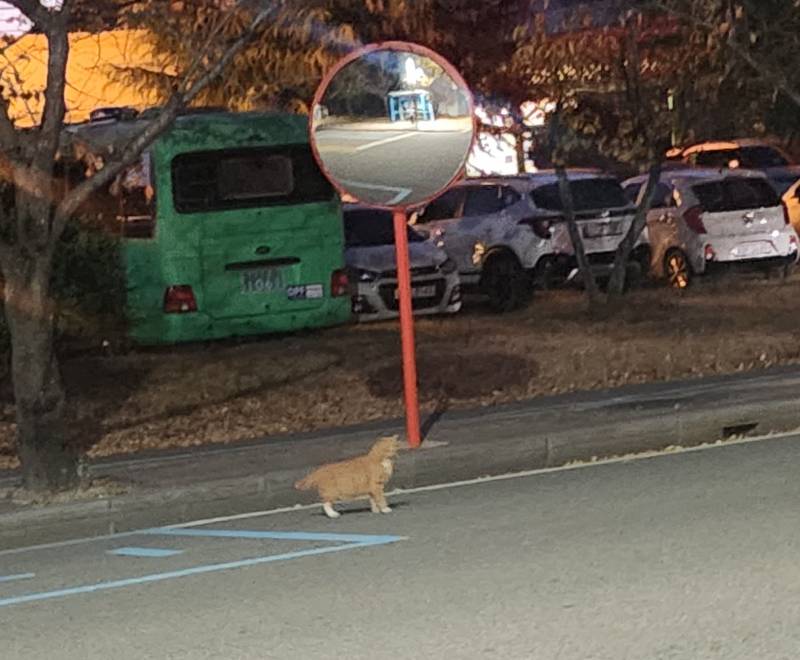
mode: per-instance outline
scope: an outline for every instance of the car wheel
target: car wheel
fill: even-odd
[[[497,312],[504,313],[517,309],[526,303],[530,295],[530,288],[527,275],[517,259],[513,255],[506,253],[499,253],[488,258],[484,266],[482,282],[484,291],[488,296],[491,307]]]
[[[692,282],[693,276],[687,257],[680,249],[673,249],[668,251],[665,257],[664,270],[668,285],[672,288],[680,290],[688,288]]]
[[[533,272],[533,284],[538,288],[545,291],[554,290],[563,282],[564,278],[563,273],[560,272],[557,265],[553,259],[545,257],[540,260]]]

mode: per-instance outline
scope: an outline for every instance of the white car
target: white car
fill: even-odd
[[[687,288],[695,276],[721,269],[742,268],[768,271],[775,269],[784,274],[796,263],[798,256],[798,237],[790,223],[787,209],[763,173],[738,169],[728,170],[698,169],[692,168],[662,172],[653,206],[648,215],[648,230],[652,251],[652,272],[655,277],[664,279],[674,288]],[[643,196],[647,177],[638,176],[623,183],[630,199],[638,200]]]
[[[431,203],[417,215],[415,222],[426,229],[456,263],[464,286],[478,286],[488,297],[496,311],[510,311],[525,303],[534,285],[548,286],[562,282],[577,272],[574,252],[564,220],[557,179],[553,171],[525,175],[475,178],[462,181]],[[626,198],[619,182],[598,170],[568,170],[578,222],[593,270],[601,276],[609,273],[617,246],[629,228],[635,210]],[[636,264],[649,264],[649,250],[645,235],[639,238],[632,256]]]
[[[344,205],[345,259],[350,283],[353,313],[359,322],[396,318],[399,314],[397,271],[392,214],[388,211],[357,205]],[[409,227],[409,253],[412,275],[412,304],[415,315],[455,313],[461,309],[462,303],[459,276],[454,262],[423,235]]]
[[[633,223],[636,209],[626,196],[621,184],[616,178],[599,170],[571,169],[568,173],[576,218],[587,257],[594,275],[602,281],[610,276],[616,256],[616,250]],[[552,172],[540,172],[532,176],[535,185],[531,195],[537,208],[553,214],[552,245],[558,272],[569,277],[578,274],[578,266],[568,229],[562,215],[563,209],[556,175]],[[646,227],[637,238],[629,257],[628,274],[630,280],[636,279],[649,271],[650,249]]]

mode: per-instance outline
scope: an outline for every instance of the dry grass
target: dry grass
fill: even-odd
[[[444,403],[452,408],[486,405],[569,391],[734,372],[800,361],[796,311],[800,282],[780,283],[755,280],[736,280],[716,285],[706,285],[681,295],[658,288],[633,293],[617,317],[590,319],[579,292],[566,291],[540,294],[528,309],[506,316],[493,316],[479,305],[455,317],[422,319],[416,323],[422,404],[427,411]],[[229,442],[400,416],[402,407],[398,333],[394,323],[335,329],[249,342],[186,346],[165,350],[144,350],[116,356],[84,356],[65,361],[64,368],[80,441],[94,457],[152,449]],[[0,467],[13,467],[13,405],[6,400],[0,420]]]

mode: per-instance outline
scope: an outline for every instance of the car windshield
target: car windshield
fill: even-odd
[[[697,154],[695,162],[698,166],[711,167],[726,167],[733,161],[738,161],[740,167],[755,169],[761,169],[775,167],[783,167],[790,164],[780,152],[773,148],[765,145],[742,147],[735,149],[727,149],[703,151]]]
[[[378,209],[357,209],[344,212],[345,240],[347,247],[369,247],[389,245],[394,245],[394,239],[393,220],[391,212]],[[408,238],[410,242],[423,242],[426,238],[409,226],[408,231]]]
[[[757,146],[753,147],[744,147],[740,149],[740,162],[742,167],[759,169],[760,168],[783,167],[789,164],[782,154],[773,148],[765,146]]]
[[[570,182],[570,187],[573,197],[574,210],[579,212],[604,209],[625,207],[631,205],[618,181],[609,178],[597,179],[588,179],[574,180]],[[536,188],[530,195],[538,208],[556,211],[564,210],[558,184],[554,183]]]

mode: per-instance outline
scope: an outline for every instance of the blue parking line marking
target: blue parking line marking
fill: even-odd
[[[23,573],[23,574],[0,576],[0,583],[15,581],[19,580],[30,579],[35,577],[35,573]]]
[[[404,537],[392,536],[346,534],[324,533],[287,532],[236,530],[191,529],[172,527],[165,527],[146,530],[142,533],[157,535],[164,535],[184,537],[258,539],[326,542],[339,543],[358,543],[369,545],[391,543],[400,540]]]
[[[234,569],[269,563],[350,550],[383,544],[388,542],[379,543],[373,539],[364,541],[324,547],[221,563],[205,565],[179,570],[152,574],[134,578],[110,581],[81,586],[0,599],[0,608],[38,601],[134,586],[173,579]],[[383,537],[394,539],[390,542],[402,540],[402,537]]]
[[[107,551],[108,554],[126,557],[161,558],[169,557],[182,554],[182,550],[161,549],[157,548],[129,547],[125,547]]]

